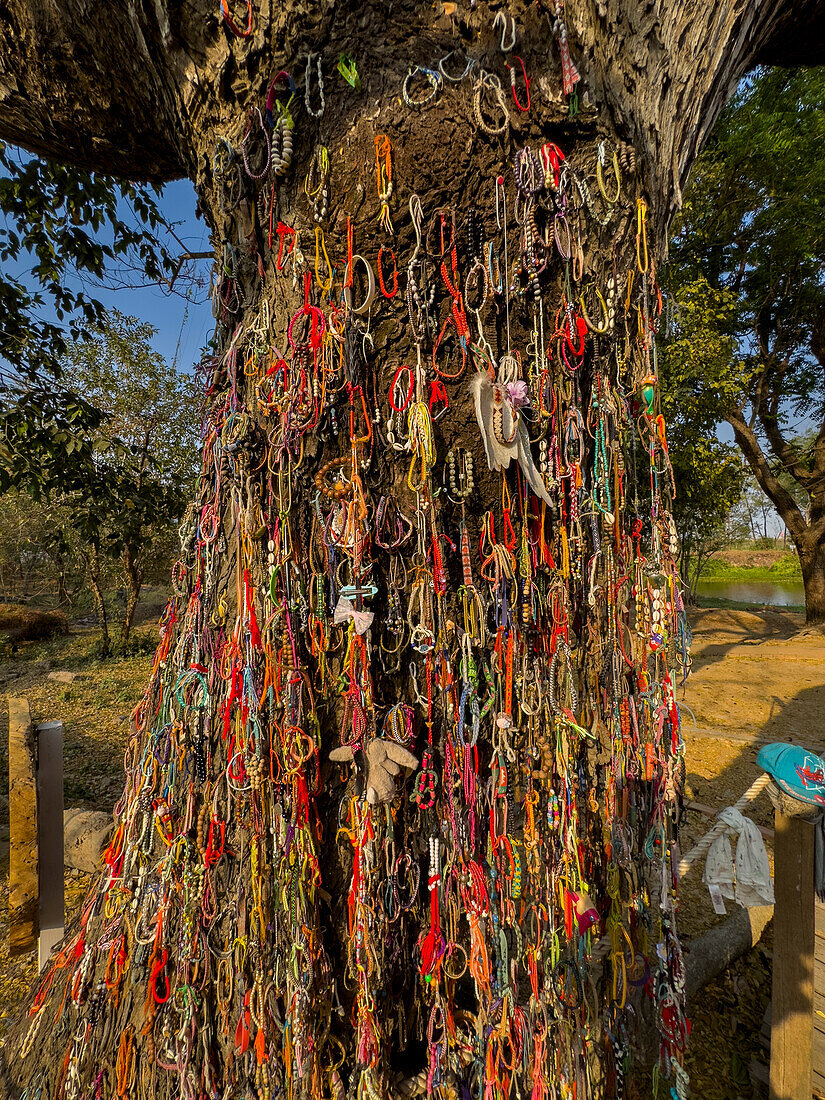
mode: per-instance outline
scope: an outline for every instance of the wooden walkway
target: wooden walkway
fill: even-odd
[[[825,904],[815,899],[815,939],[813,1029],[813,1095],[821,1100],[825,1100]]]

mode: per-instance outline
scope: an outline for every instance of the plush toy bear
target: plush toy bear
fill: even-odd
[[[377,738],[369,742],[365,751],[367,766],[367,801],[372,804],[391,802],[395,795],[395,777],[400,773],[402,768],[413,769],[417,767],[418,761],[414,755],[395,742]],[[355,758],[351,746],[343,746],[330,752],[330,759],[336,762],[349,762]]]

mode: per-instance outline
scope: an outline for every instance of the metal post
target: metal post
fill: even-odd
[[[38,845],[39,849],[39,917],[38,963],[40,971],[44,968],[54,946],[62,940],[64,933],[64,918],[63,753],[63,724],[59,720],[38,724],[37,731]]]

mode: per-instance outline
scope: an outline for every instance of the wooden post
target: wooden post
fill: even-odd
[[[811,824],[799,818],[786,817],[776,812],[775,817],[774,881],[775,894],[770,1077],[770,1100],[810,1100],[812,1093],[813,994],[814,974],[814,830]]]
[[[38,853],[36,768],[32,726],[28,701],[21,698],[9,698],[9,814],[10,836],[9,867],[9,953],[13,956],[33,951],[37,941],[38,931]]]
[[[53,947],[64,937],[64,836],[63,785],[63,725],[59,720],[38,724],[37,731],[38,834],[39,858],[39,919],[38,964],[40,971],[45,966]]]

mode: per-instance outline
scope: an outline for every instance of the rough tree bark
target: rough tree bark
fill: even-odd
[[[93,546],[87,551],[81,551],[86,565],[86,571],[92,590],[101,638],[101,654],[104,658],[109,656],[111,648],[108,618],[108,614],[102,587],[102,583],[100,553],[97,547]]]
[[[127,582],[127,598],[121,628],[121,643],[125,644],[128,640],[131,632],[135,612],[140,596],[143,579],[142,553],[140,551],[136,554],[131,546],[126,546],[123,551],[122,558],[124,572]]]
[[[136,812],[109,850],[106,895],[92,895],[27,1021],[2,1049],[8,1092],[18,1097],[27,1084],[66,1098],[100,1086],[106,1095],[260,1096],[392,1096],[399,1075],[410,1092],[437,1084],[448,1031],[463,1052],[440,1088],[453,1097],[465,1080],[509,1080],[509,1072],[537,1081],[519,1062],[520,1009],[495,1001],[500,1023],[464,1008],[490,988],[507,988],[511,950],[519,1002],[529,1003],[531,982],[553,1007],[551,1051],[565,1047],[580,1096],[619,1095],[628,1040],[612,1007],[610,1040],[598,1017],[610,985],[642,972],[637,947],[674,983],[679,954],[669,900],[670,813],[679,785],[676,752],[656,754],[646,668],[660,666],[628,628],[607,635],[608,608],[629,578],[589,585],[592,602],[564,564],[556,616],[577,584],[566,671],[554,659],[548,673],[579,722],[547,719],[560,740],[533,764],[513,753],[508,765],[489,748],[506,726],[506,705],[481,744],[494,834],[511,803],[515,844],[523,853],[533,915],[524,925],[537,939],[554,891],[535,889],[522,782],[542,786],[541,812],[552,834],[551,774],[570,765],[570,794],[582,817],[581,846],[565,854],[591,872],[596,907],[613,918],[614,948],[604,979],[570,953],[531,973],[512,924],[495,936],[496,975],[484,976],[490,914],[474,862],[460,880],[470,928],[440,975],[435,916],[428,915],[426,843],[456,827],[452,802],[462,791],[449,777],[445,819],[411,818],[399,843],[423,878],[413,920],[401,919],[401,960],[385,958],[394,983],[378,991],[360,938],[376,919],[358,885],[375,871],[364,821],[381,833],[388,859],[391,816],[372,818],[325,764],[343,721],[364,722],[360,700],[324,704],[299,662],[289,614],[281,612],[279,668],[304,713],[277,713],[277,729],[295,738],[278,780],[285,804],[271,807],[274,854],[256,840],[262,762],[244,742],[227,761],[226,737],[248,692],[267,688],[240,670],[223,713],[209,699],[221,687],[218,666],[235,666],[224,625],[236,614],[255,649],[258,628],[239,564],[249,553],[252,573],[291,607],[293,571],[314,572],[317,482],[332,494],[354,492],[358,457],[343,488],[324,472],[339,434],[333,423],[302,442],[301,459],[269,492],[269,523],[262,513],[266,424],[215,403],[209,414],[223,452],[221,492],[211,501],[204,481],[197,539],[193,525],[151,684],[134,720],[122,814]],[[64,0],[0,0],[0,135],[37,153],[137,179],[192,178],[232,295],[219,310],[224,353],[210,367],[211,395],[251,395],[256,364],[233,356],[233,333],[247,356],[255,325],[281,342],[303,296],[276,272],[279,234],[269,240],[268,221],[301,227],[311,267],[312,225],[302,188],[313,148],[322,140],[331,156],[329,208],[324,226],[337,258],[346,255],[347,217],[356,222],[356,251],[374,257],[387,236],[376,221],[375,136],[392,137],[395,239],[400,268],[415,244],[406,198],[421,194],[427,213],[475,204],[494,222],[495,181],[518,147],[554,142],[591,182],[598,140],[621,151],[625,190],[609,227],[585,221],[584,274],[606,288],[609,272],[637,266],[636,199],[647,203],[650,256],[660,260],[690,164],[736,82],[756,60],[781,60],[822,38],[822,4],[777,0],[667,4],[634,0],[567,0],[570,46],[588,95],[574,117],[560,95],[561,73],[552,18],[540,5],[514,0],[520,54],[533,81],[530,114],[512,109],[507,137],[491,140],[474,127],[471,84],[446,89],[419,113],[399,99],[407,69],[457,51],[506,76],[492,23],[500,5],[377,0],[311,4],[260,0],[249,38],[228,33],[211,0]],[[319,124],[298,113],[293,168],[276,191],[260,193],[241,175],[241,191],[229,201],[213,155],[219,138],[239,150],[251,114],[282,67],[302,77],[308,53],[322,56],[327,104]],[[611,677],[626,679],[627,643],[641,723],[651,722],[639,790],[612,836],[602,817],[612,740],[596,705]],[[466,506],[477,537],[484,508],[496,508],[501,487],[487,471],[469,397],[453,392],[451,413],[435,429],[439,455],[460,444],[475,456],[476,492]],[[385,395],[395,367],[414,360],[401,294],[375,316],[371,334]],[[294,937],[269,972],[257,967],[273,929],[259,925],[276,889]],[[368,493],[390,493],[408,481],[408,462],[389,454],[370,465]],[[639,254],[639,279],[626,281],[638,346],[646,346],[647,296],[655,287]],[[414,694],[446,724],[457,710],[448,686],[420,675]],[[656,516],[643,535],[650,560],[643,575],[636,529],[637,583],[663,591],[657,572],[659,533]],[[680,1013],[676,986],[659,1005],[659,1028],[678,1062]],[[615,501],[616,513],[592,519],[593,543],[611,543],[614,526],[631,536],[630,505]],[[294,553],[274,568],[273,531],[290,511],[295,506]],[[649,821],[650,834],[634,838],[635,864],[598,854],[626,841],[630,822]],[[374,674],[385,705],[412,695],[390,660],[390,675]],[[452,984],[459,1008],[449,1019],[418,976],[419,960],[434,988]],[[333,74],[343,52],[354,56],[365,89],[359,96]],[[514,338],[526,346],[532,319],[524,299],[512,305]],[[560,908],[565,942],[580,943],[569,890]],[[542,1062],[541,1008],[531,1000],[531,1056]],[[379,1018],[389,1047],[373,1062],[372,1016]],[[598,349],[581,376],[597,400]],[[658,738],[674,723],[661,696],[656,703]],[[636,456],[616,445],[617,485]],[[552,518],[546,530],[561,561],[568,548]],[[307,793],[313,755],[323,781],[317,800]],[[193,577],[197,541],[214,565]],[[194,649],[176,624],[196,621],[199,641]],[[505,310],[494,317],[499,355],[505,344]],[[448,890],[430,864],[433,903]],[[169,761],[193,761],[196,773],[175,775]],[[236,24],[244,25],[245,4],[226,0]],[[643,933],[632,914],[636,897],[650,928]],[[621,934],[626,920],[635,936],[629,958]],[[475,979],[459,981],[461,950]],[[392,600],[393,586],[376,570],[382,596]],[[358,856],[341,855],[341,827]],[[175,920],[180,939],[166,940],[164,922]],[[494,883],[498,855],[481,856]],[[515,682],[527,717],[526,675]],[[260,158],[254,114],[249,154]],[[665,462],[651,420],[650,448]],[[586,1015],[593,1030],[585,1047],[580,1026]],[[254,791],[237,805],[230,788]],[[619,741],[633,735],[627,710]],[[450,565],[450,585],[460,584],[460,566]],[[193,897],[201,917],[187,917]]]
[[[738,409],[730,413],[727,418],[734,432],[734,436],[760,487],[773,504],[782,519],[798,553],[804,588],[806,622],[811,625],[825,623],[825,424],[820,429],[812,449],[812,459],[809,465],[803,462],[793,446],[784,440],[774,419],[760,409],[760,419],[767,435],[774,458],[783,464],[789,474],[809,495],[809,507],[807,516],[777,476],[768,459],[752,422]],[[775,387],[772,395],[775,405],[780,400],[781,394]]]

